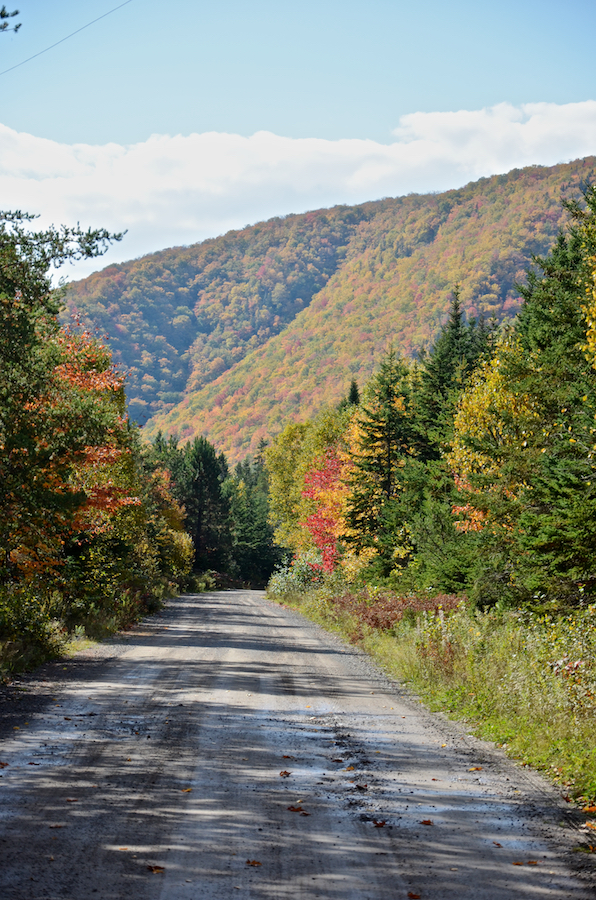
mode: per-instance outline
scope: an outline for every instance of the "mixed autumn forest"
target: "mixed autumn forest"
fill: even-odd
[[[596,747],[591,723],[596,703],[596,192],[596,159],[590,158],[552,167],[520,169],[441,194],[397,198],[279,218],[188,247],[170,249],[101,271],[80,282],[52,291],[51,268],[70,259],[96,256],[119,235],[66,229],[35,232],[26,215],[5,213],[0,223],[1,307],[0,475],[3,483],[0,630],[3,665],[8,671],[57,653],[71,634],[101,635],[133,621],[173,591],[231,584],[268,585],[269,593],[370,648],[435,702],[486,723],[486,729],[537,765],[551,766],[578,796],[596,796]]]
[[[465,313],[500,320],[514,316],[521,305],[516,283],[522,281],[534,255],[548,252],[565,218],[561,197],[575,197],[596,171],[595,158],[552,167],[533,167],[483,179],[460,189],[432,195],[413,195],[275,219],[192,246],[170,249],[105,269],[67,288],[65,320],[75,311],[90,329],[106,335],[116,363],[126,371],[129,412],[154,437],[158,429],[184,439],[203,434],[235,462],[280,431],[287,420],[300,420],[341,399],[352,378],[363,384],[376,369],[390,340],[408,359],[435,337],[446,316],[453,285],[459,284]]]

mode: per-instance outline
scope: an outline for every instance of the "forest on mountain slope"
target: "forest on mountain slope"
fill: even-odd
[[[236,461],[257,450],[260,441],[278,433],[286,420],[312,415],[324,404],[340,400],[353,376],[363,382],[374,372],[389,341],[407,357],[432,341],[446,317],[453,285],[460,283],[463,308],[468,316],[513,317],[521,306],[517,287],[534,255],[548,252],[563,221],[561,195],[575,197],[596,170],[593,157],[552,167],[532,167],[489,178],[443,194],[410,196],[274,219],[191,247],[172,249],[106,269],[66,288],[67,311],[77,313],[85,325],[105,333],[116,362],[131,373],[127,387],[130,413],[153,437],[159,429],[186,440],[202,433]]]
[[[272,220],[186,248],[170,249],[120,265],[113,265],[68,288],[66,299],[68,312],[78,314],[84,323],[106,334],[115,360],[128,371],[128,412],[141,424],[158,411],[171,408],[188,391],[198,391],[279,332],[309,303],[340,265],[356,225],[372,213],[375,203],[357,207],[342,207]]]

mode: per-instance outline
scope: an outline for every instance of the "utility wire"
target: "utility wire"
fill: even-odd
[[[125,0],[125,2],[116,7],[78,29],[52,45],[17,64],[1,72],[0,71],[0,76],[8,73],[45,53],[104,18],[131,2],[133,0]]]

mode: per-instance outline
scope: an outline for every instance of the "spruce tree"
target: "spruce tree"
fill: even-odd
[[[350,532],[347,539],[360,549],[371,547],[376,549],[386,571],[391,568],[391,558],[400,534],[398,501],[403,489],[403,470],[406,459],[416,454],[417,435],[411,415],[409,369],[391,347],[383,360],[378,372],[368,385],[366,397],[360,405],[358,417],[359,443],[354,460],[354,469],[351,478],[351,497],[349,502],[347,519]]]

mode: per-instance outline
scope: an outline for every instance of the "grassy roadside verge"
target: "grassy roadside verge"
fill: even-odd
[[[330,631],[335,631],[370,654],[388,674],[406,683],[432,708],[467,723],[478,736],[495,742],[511,756],[547,775],[574,799],[588,808],[596,803],[596,607],[588,607],[557,619],[502,610],[482,613],[454,603],[454,598],[438,598],[433,610],[426,599],[417,610],[416,598],[400,598],[365,590],[354,594],[336,595],[324,588],[269,595],[270,599],[298,610]]]

